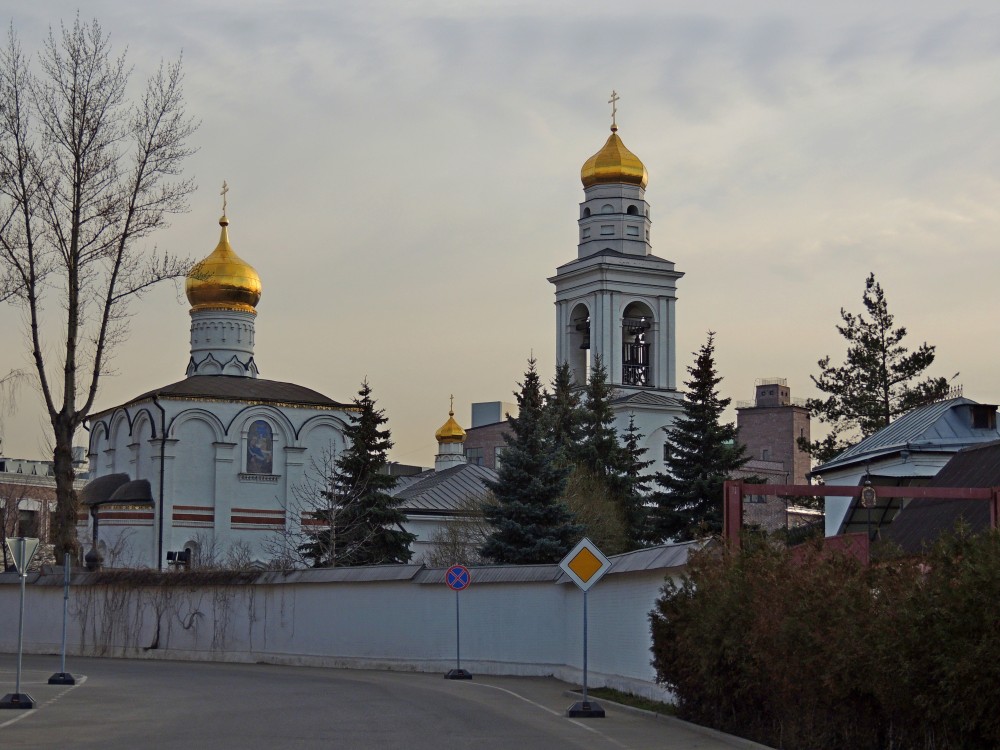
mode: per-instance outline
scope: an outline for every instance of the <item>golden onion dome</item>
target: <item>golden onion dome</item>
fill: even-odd
[[[454,418],[454,413],[451,409],[449,412],[449,418],[445,424],[436,431],[435,438],[439,444],[445,444],[464,443],[466,436],[466,432],[457,422]]]
[[[261,296],[262,288],[259,275],[254,268],[243,260],[233,251],[228,238],[229,219],[224,215],[220,218],[221,234],[219,243],[211,254],[192,268],[186,279],[186,295],[193,311],[206,310],[228,310],[246,312],[256,312],[255,307]]]
[[[598,184],[621,183],[637,185],[645,189],[648,181],[648,175],[645,167],[638,157],[628,150],[617,133],[617,125],[612,125],[611,134],[602,148],[585,162],[581,170],[581,180],[585,188]]]

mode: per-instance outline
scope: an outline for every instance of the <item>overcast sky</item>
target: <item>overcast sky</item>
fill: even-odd
[[[618,90],[620,136],[648,167],[653,251],[683,271],[677,301],[679,380],[710,329],[715,331],[723,395],[749,400],[756,377],[786,377],[795,397],[815,395],[809,376],[826,353],[841,362],[845,346],[834,329],[841,305],[857,312],[867,273],[874,270],[912,347],[925,340],[937,346],[936,376],[956,373],[970,398],[996,404],[1000,258],[1000,6],[991,2],[502,2],[133,2],[90,0],[81,18],[98,18],[119,50],[127,46],[137,89],[156,62],[183,54],[189,112],[202,121],[186,171],[199,183],[189,212],[155,237],[157,247],[199,259],[217,244],[221,182],[228,180],[232,246],[261,273],[263,288],[256,326],[256,357],[262,377],[299,383],[348,402],[366,375],[389,418],[398,462],[430,464],[436,447],[432,434],[447,418],[449,394],[454,393],[457,419],[468,426],[471,401],[509,400],[532,351],[546,380],[554,368],[554,293],[546,278],[576,254],[580,166],[608,137],[610,91]],[[116,351],[117,375],[103,380],[98,408],[183,378],[189,354],[189,307],[178,289],[166,284],[136,306],[129,340]],[[6,456],[41,457],[47,444],[39,396],[28,386],[1,425]],[[49,26],[73,21],[74,3],[0,0],[27,50],[36,51]],[[17,311],[4,307],[0,369],[27,367]]]

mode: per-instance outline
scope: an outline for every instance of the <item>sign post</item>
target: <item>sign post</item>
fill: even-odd
[[[14,560],[15,566],[20,578],[20,604],[18,638],[18,648],[15,692],[4,696],[0,703],[0,709],[27,709],[35,707],[35,701],[26,693],[21,692],[21,681],[22,665],[25,585],[27,574],[27,569],[37,549],[39,540],[35,538],[18,537],[6,539],[6,544]]]
[[[588,699],[587,671],[588,667],[588,626],[587,595],[589,588],[598,582],[611,566],[611,562],[588,538],[584,538],[560,561],[560,567],[583,592],[583,700],[572,705],[567,711],[568,716],[574,718],[605,718],[605,711],[600,705]]]
[[[445,579],[448,587],[455,591],[456,633],[456,668],[450,670],[444,675],[445,679],[472,679],[472,674],[461,668],[460,657],[460,625],[459,592],[471,585],[471,575],[468,569],[462,565],[453,565],[446,573]]]
[[[68,604],[71,575],[71,561],[69,553],[64,553],[64,598],[62,632],[61,659],[60,671],[52,675],[48,680],[48,684],[59,685],[72,685],[77,684],[72,674],[67,673],[65,667],[66,653],[68,609]]]

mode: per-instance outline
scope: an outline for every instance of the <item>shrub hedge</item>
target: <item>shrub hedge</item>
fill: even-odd
[[[920,750],[960,748],[970,750],[1000,747],[1000,533],[971,535],[962,527],[918,558],[889,558],[867,568],[842,554],[823,554],[815,544],[802,564],[793,561],[787,549],[763,538],[745,538],[743,550],[707,549],[692,560],[685,576],[676,584],[668,580],[650,616],[653,638],[653,661],[658,681],[677,694],[679,716],[783,749],[838,748]]]

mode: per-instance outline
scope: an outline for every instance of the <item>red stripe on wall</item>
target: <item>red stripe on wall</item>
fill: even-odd
[[[214,515],[210,514],[180,513],[173,513],[173,522],[184,521],[214,522]]]

